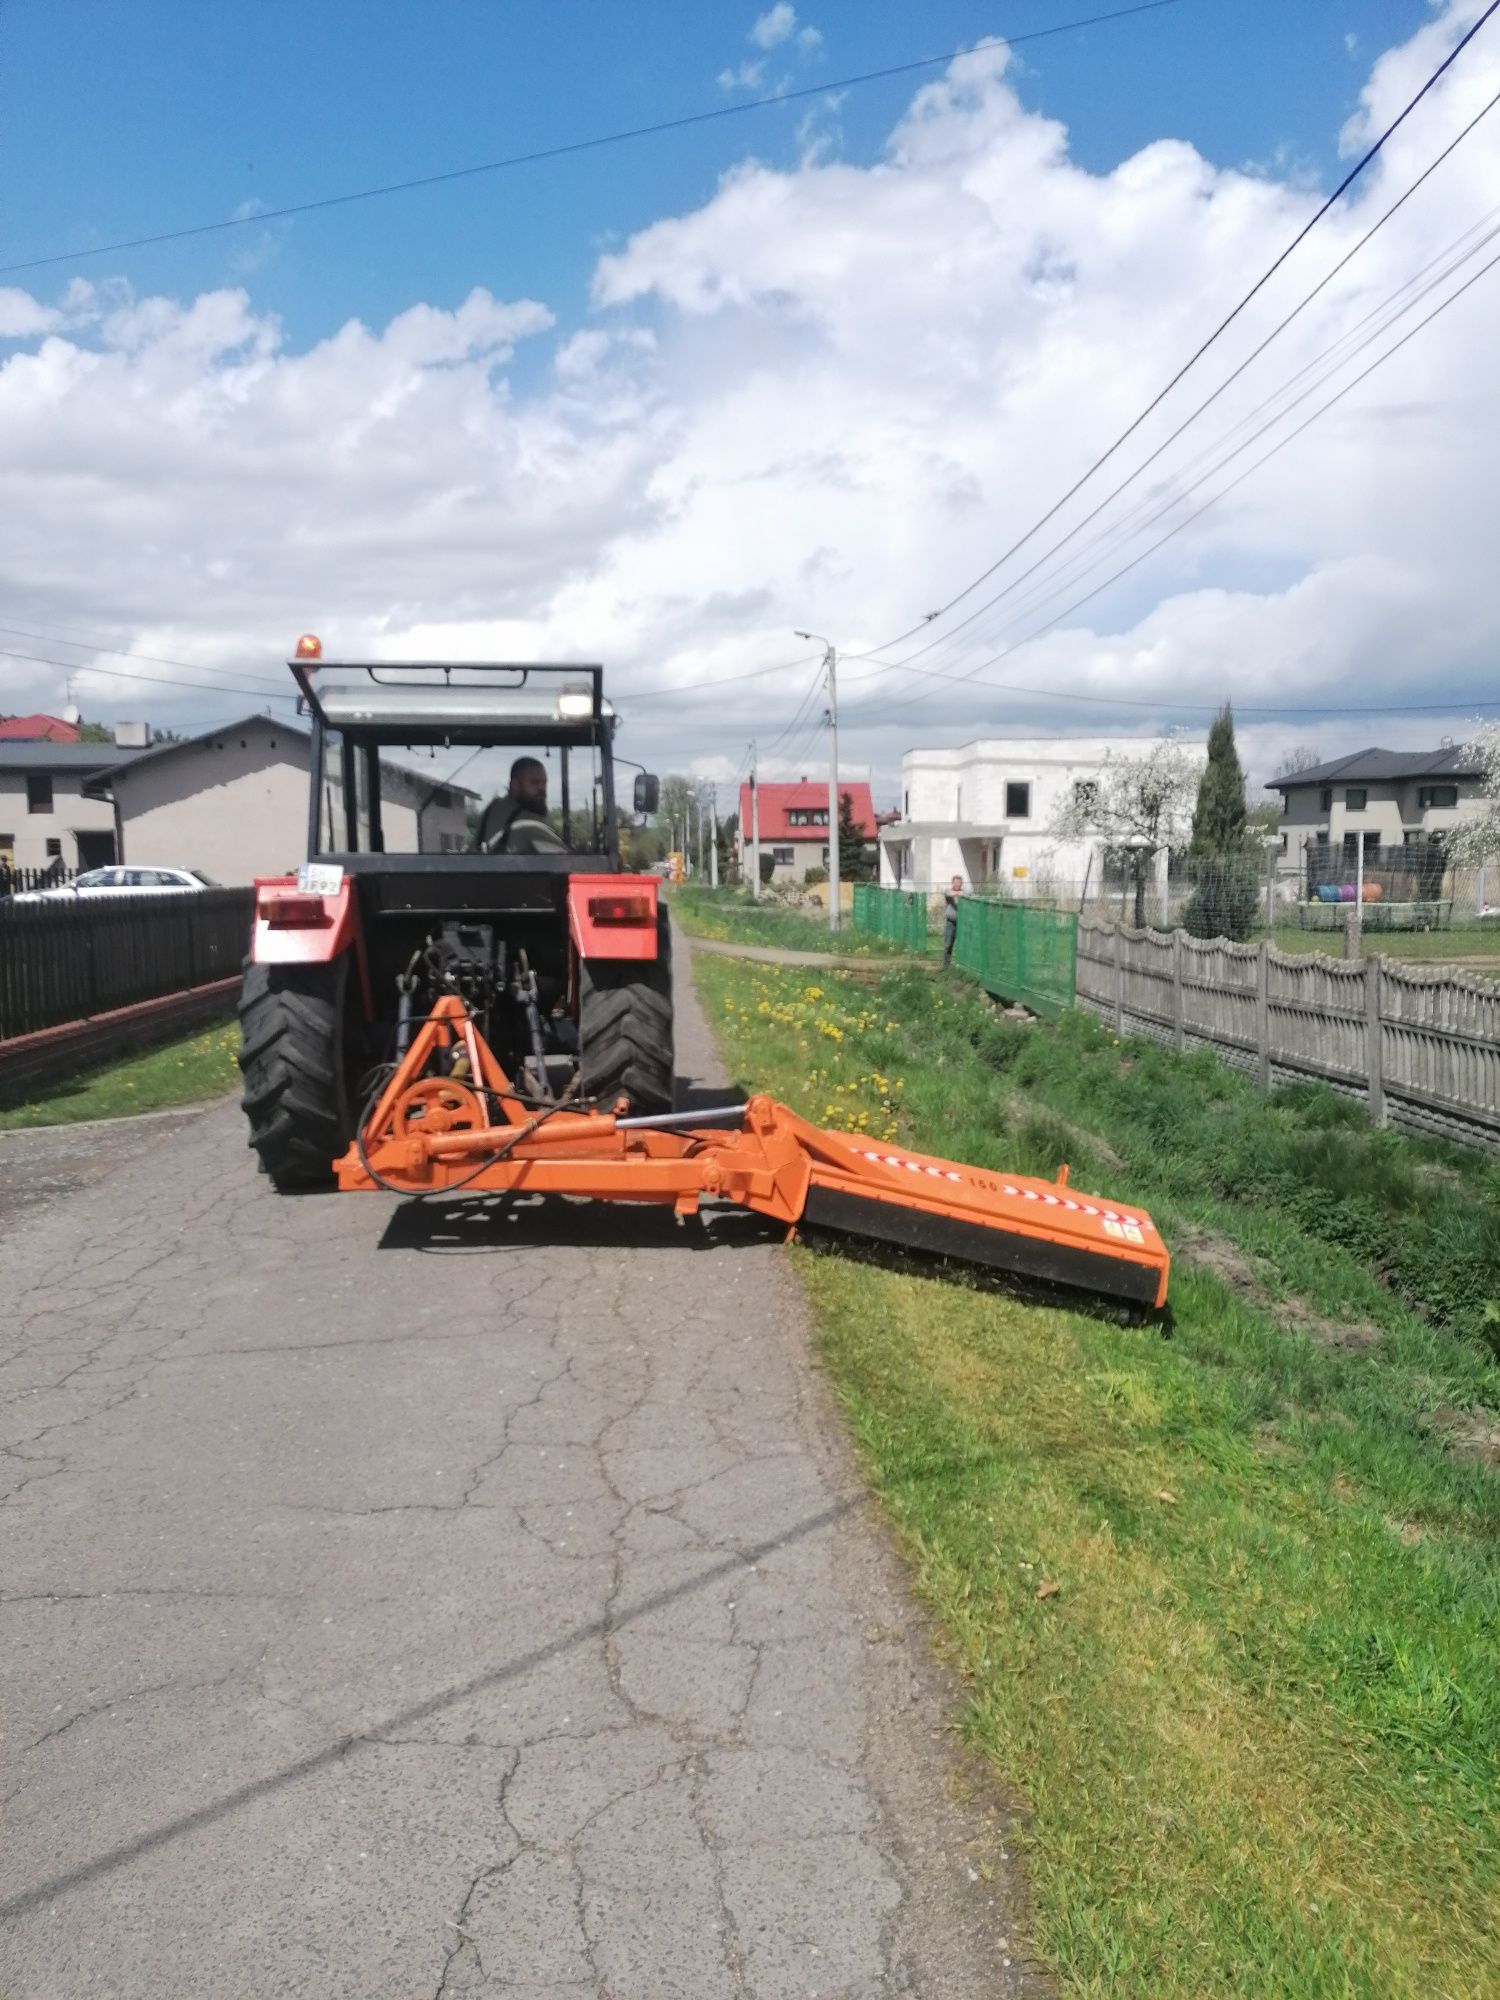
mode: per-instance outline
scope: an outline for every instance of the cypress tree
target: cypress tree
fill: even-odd
[[[1212,722],[1208,740],[1208,761],[1200,780],[1192,828],[1190,852],[1195,858],[1238,855],[1243,849],[1247,813],[1244,776],[1237,752],[1231,708],[1227,702]]]

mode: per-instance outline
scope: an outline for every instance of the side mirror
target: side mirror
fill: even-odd
[[[635,776],[633,792],[633,809],[638,814],[646,815],[655,814],[659,808],[659,780],[654,774],[643,772]]]

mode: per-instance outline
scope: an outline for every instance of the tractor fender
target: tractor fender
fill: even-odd
[[[250,959],[253,964],[302,965],[329,963],[352,950],[358,971],[361,998],[366,1019],[375,1017],[367,957],[352,880],[345,875],[336,887],[325,892],[301,889],[296,875],[256,879]]]
[[[654,876],[628,875],[574,875],[568,879],[567,896],[570,937],[578,959],[652,961],[658,957],[659,880]]]

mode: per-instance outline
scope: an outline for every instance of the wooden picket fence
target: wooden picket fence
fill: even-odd
[[[1116,1033],[1146,1035],[1180,1049],[1207,1047],[1263,1084],[1318,1080],[1365,1099],[1372,1120],[1500,1151],[1500,986],[1442,969],[1425,970],[1373,956],[1346,962],[1318,954],[1285,954],[1270,944],[1240,945],[1081,919],[1077,930],[1076,1001],[1113,1023]]]

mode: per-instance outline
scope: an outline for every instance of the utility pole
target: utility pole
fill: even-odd
[[[752,893],[754,900],[759,901],[761,894],[761,877],[756,743],[752,740],[750,747],[750,807],[751,829]]]
[[[824,665],[826,669],[830,739],[828,775],[829,819],[828,874],[829,900],[829,930],[836,935],[840,928],[840,887],[838,837],[838,741],[836,676],[837,652],[832,642],[823,635],[799,630],[795,636],[810,640],[821,640],[825,648]]]
[[[697,838],[696,842],[697,872],[700,882],[705,872],[703,799],[701,781],[695,788],[696,824]]]
[[[717,797],[717,785],[715,781],[710,787],[710,839],[709,856],[710,886],[716,890],[719,886]]]

